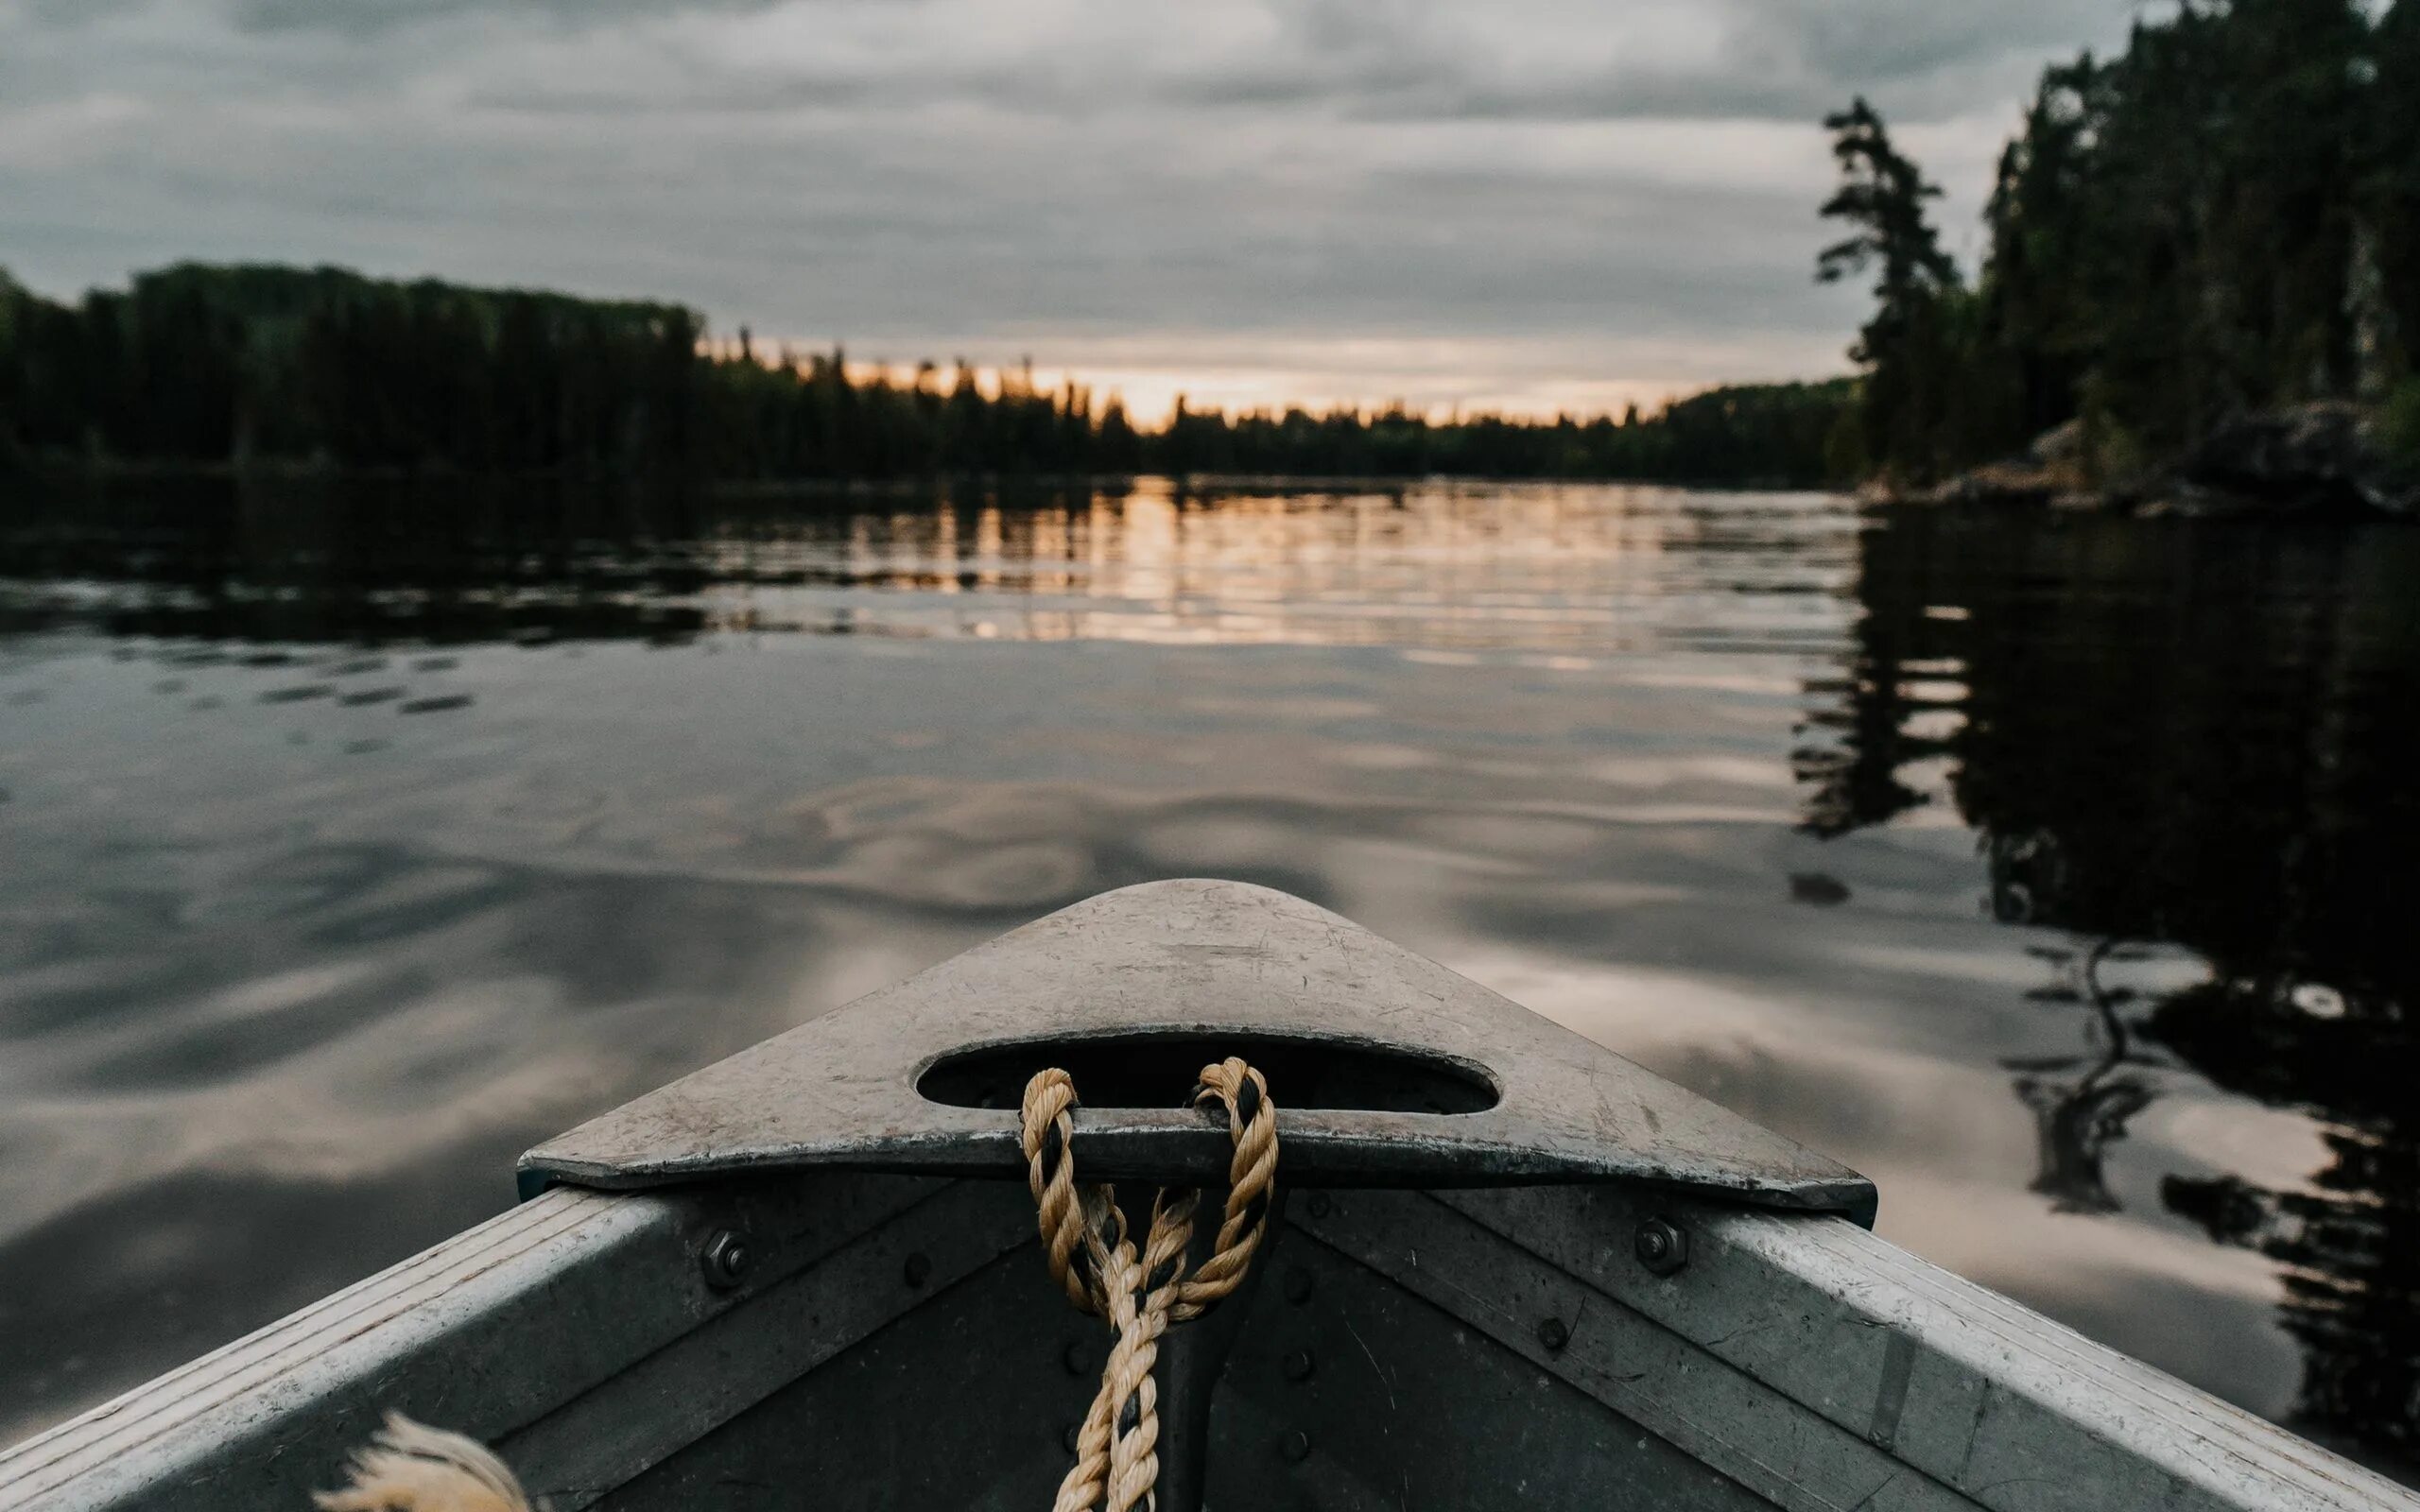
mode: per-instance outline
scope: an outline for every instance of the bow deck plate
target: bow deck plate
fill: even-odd
[[[1222,1176],[1229,1149],[1225,1130],[1181,1106],[1194,1070],[1227,1054],[1243,1054],[1269,1073],[1290,1186],[1461,1188],[1564,1182],[1637,1181],[1769,1207],[1836,1211],[1870,1224],[1876,1197],[1865,1178],[1325,910],[1280,892],[1228,881],[1173,881],[1124,888],[1062,910],[626,1105],[531,1150],[521,1161],[525,1191],[563,1183],[620,1190],[799,1166],[1021,1178],[1025,1171],[1015,1097],[1025,1076],[1045,1064],[1067,1065],[1088,1102],[1075,1116],[1074,1150],[1089,1178],[1199,1181]]]

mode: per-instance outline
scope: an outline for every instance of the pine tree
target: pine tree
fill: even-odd
[[[1958,273],[1926,214],[1927,202],[1943,193],[1893,146],[1883,120],[1860,96],[1848,110],[1825,118],[1843,181],[1820,214],[1850,224],[1853,232],[1820,254],[1817,277],[1826,283],[1874,269],[1876,308],[1850,354],[1866,371],[1862,401],[1866,454],[1888,470],[1922,481],[1936,473],[1943,412],[1941,387],[1949,370],[1945,302],[1961,292]]]
[[[2362,249],[2375,264],[2379,318],[2370,357],[2386,385],[2409,386],[2413,408],[2420,408],[2420,0],[2398,0],[2378,23],[2374,39],[2374,77],[2363,152]]]

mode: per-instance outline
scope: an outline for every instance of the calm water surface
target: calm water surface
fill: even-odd
[[[0,503],[0,1441],[33,1430],[503,1208],[518,1149],[608,1106],[1055,907],[1146,878],[1215,873],[1280,886],[1339,910],[1873,1176],[1886,1236],[2237,1401],[2410,1477],[2420,1440],[2420,1045],[2411,915],[2420,868],[2420,533],[1932,513],[1865,514],[1835,496],[1432,485],[1399,492],[1187,493],[1150,483],[1119,495],[637,502],[545,491],[147,490]]]

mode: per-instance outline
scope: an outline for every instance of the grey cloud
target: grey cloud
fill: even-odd
[[[1854,5],[1812,5],[1785,0],[1748,0],[1757,26],[1790,37],[1803,56],[1827,76],[1843,80],[1893,81],[1960,65],[1991,62],[2014,53],[2065,55],[2105,38],[2144,7],[2120,0],[2031,0],[2015,7],[1945,3],[1942,0],[1859,0]]]
[[[1582,121],[1656,117],[1810,120],[1859,93],[1885,95],[1899,113],[1919,120],[1960,114],[1994,93],[2013,97],[2047,61],[2107,38],[2131,11],[2104,0],[2046,0],[2022,7],[1990,7],[1928,0],[1710,0],[1696,9],[1698,23],[1721,37],[1717,56],[1685,68],[1634,63],[1616,55],[1591,60],[1582,45],[1558,68],[1499,54],[1467,26],[1467,10],[1396,12],[1392,25],[1361,28],[1340,26],[1333,0],[1288,7],[1290,46],[1260,68],[1176,77],[1167,84],[1172,96],[1208,104],[1325,103],[1343,114],[1379,120],[1512,119]]]
[[[64,27],[112,19],[129,12],[147,9],[154,0],[25,0],[23,13],[26,19],[47,27]]]
[[[857,98],[887,89],[897,105],[963,98],[1061,115],[1109,102],[1252,108],[1314,107],[1328,114],[1369,119],[1461,118],[1614,119],[1663,114],[1803,120],[1808,109],[1856,92],[1903,92],[1920,112],[1970,108],[1978,73],[2027,77],[2046,60],[2115,36],[2133,10],[2115,0],[2037,0],[2020,7],[1920,0],[1708,0],[1673,11],[1672,26],[1713,38],[1712,55],[1676,67],[1668,60],[1628,59],[1607,44],[1630,7],[1570,9],[1548,0],[1504,0],[1482,10],[1435,0],[1283,0],[1201,8],[1264,14],[1275,33],[1264,45],[1222,55],[1131,58],[1087,29],[1093,14],[1063,11],[1063,29],[1001,28],[1019,41],[1014,67],[949,59],[947,45],[964,17],[930,0],[26,0],[34,26],[81,29],[143,9],[183,19],[216,11],[248,35],[304,34],[359,41],[443,21],[472,23],[457,48],[517,32],[579,31],[793,9],[928,17],[929,35],[902,30],[886,55],[854,60],[854,75],[811,59],[786,90],[757,78],[736,99],[780,110],[820,90]],[[591,91],[600,105],[705,103],[705,88],[635,102]],[[1173,14],[1184,7],[1135,0],[1132,15]],[[370,61],[357,50],[323,60],[336,72]]]
[[[746,11],[771,9],[785,0],[231,0],[230,15],[240,29],[253,34],[313,30],[364,39],[439,20],[473,15],[544,20],[554,25],[593,28],[637,17],[662,17],[687,11]]]
[[[1859,93],[1879,96],[1896,119],[1937,120],[1971,112],[1979,100],[2017,100],[2045,61],[2112,36],[2126,15],[2108,0],[2048,0],[2019,8],[1916,0],[1703,0],[1673,25],[1707,35],[1709,56],[1684,63],[1631,58],[1602,43],[1599,26],[1522,0],[1481,11],[1432,3],[1280,0],[1263,9],[1275,34],[1257,48],[1163,57],[1126,56],[1118,39],[1087,35],[1080,15],[1061,33],[1038,30],[1018,39],[1012,60],[950,57],[947,8],[929,6],[933,35],[898,37],[895,50],[846,59],[811,58],[723,76],[670,73],[635,87],[538,77],[514,80],[478,98],[510,109],[769,112],[859,104],[903,109],[960,102],[1053,119],[1143,109],[1294,112],[1310,118],[1400,122],[1475,120],[1600,121],[1666,118],[1811,121]],[[393,25],[393,16],[495,13],[496,0],[404,0],[400,9],[362,9],[345,0],[242,0],[320,25]],[[650,10],[644,0],[543,0],[545,10],[593,23]],[[691,6],[732,13],[780,9],[780,0],[690,0]],[[1508,39],[1555,36],[1567,31],[1571,46],[1507,46]]]
[[[1205,331],[1296,352],[1316,341],[1512,338],[1601,351],[1608,377],[1696,342],[1744,376],[1845,346],[1856,299],[1808,280],[1828,170],[1813,119],[1862,89],[1898,121],[1961,121],[2014,108],[2035,68],[2122,24],[2103,0],[2041,0],[2023,8],[1924,0],[1493,0],[1487,9],[1409,0],[1068,0],[1033,18],[977,0],[87,0],[77,20],[0,10],[0,265],[61,291],[177,257],[262,257],[685,300],[732,324],[904,359],[1014,342],[1048,364],[1054,333],[1072,343]],[[1981,179],[1979,163],[1926,160],[1954,189]]]
[[[714,178],[683,171],[690,162],[729,160],[730,134],[647,141],[648,128],[548,142],[502,163],[458,143],[359,136],[299,146],[245,122],[151,146],[83,193],[82,215],[136,242],[136,261],[186,252],[338,258],[398,273],[431,271],[505,281],[567,281],[596,293],[661,293],[700,301],[721,319],[809,336],[879,335],[897,344],[1056,323],[1092,331],[1161,325],[1327,333],[1531,334],[1593,320],[1612,332],[1737,334],[1737,313],[1774,287],[1798,294],[1812,233],[1803,205],[1742,194],[1628,182],[1619,171],[1565,174],[1332,163],[1285,187],[1237,179],[1181,161],[1182,141],[1098,143],[1068,132],[1030,155],[1058,157],[1063,176],[1039,179],[1025,148],[908,130],[870,142],[842,122],[790,129]]]
[[[1491,10],[1398,0],[1275,0],[1265,8],[1221,7],[1265,17],[1273,35],[1258,46],[1136,53],[1131,34],[1093,25],[1111,10],[1059,12],[1057,26],[1001,32],[998,56],[970,56],[958,42],[970,9],[915,0],[229,0],[258,29],[358,35],[448,18],[493,37],[518,29],[606,30],[635,18],[727,17],[800,9],[826,17],[842,37],[847,11],[911,21],[873,36],[873,45],[702,69],[670,60],[645,77],[611,79],[539,70],[480,83],[471,104],[543,113],[797,112],[801,109],[977,107],[1039,118],[1090,118],[1139,112],[1210,112],[1335,121],[1634,121],[1638,118],[1750,118],[1805,124],[1863,91],[1901,121],[1938,121],[1995,101],[2013,109],[2045,61],[2111,35],[2124,18],[2110,0],[2041,0],[2019,9],[1942,4],[1937,0],[1709,0],[1670,10],[1669,27],[1706,38],[1703,58],[1633,56],[1618,44],[1623,7],[1586,17],[1540,0],[1512,0]],[[1135,0],[1130,17],[1174,17],[1184,7]],[[334,69],[369,60],[329,57]]]

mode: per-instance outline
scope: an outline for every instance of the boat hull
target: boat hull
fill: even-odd
[[[1349,1189],[1291,1194],[1219,1374],[1204,1442],[1208,1504],[1309,1507],[1994,1508],[2412,1509],[2403,1489],[1827,1215],[1757,1210],[1638,1188],[1566,1186],[1469,1191]],[[1048,1503],[1107,1341],[1048,1281],[1025,1190],[1012,1181],[821,1172],[631,1194],[558,1190],[0,1456],[0,1506],[56,1512],[302,1508],[389,1408],[491,1441],[555,1510],[768,1506],[1028,1508]],[[1653,1223],[1680,1236],[1685,1262],[1642,1260],[1638,1232]]]
[[[1016,1093],[1037,1066],[1078,1067],[1085,1094],[1065,1147],[1086,1180],[1215,1185],[1228,1171],[1227,1131],[1176,1103],[1202,1059],[1247,1052],[1272,1067],[1281,1199],[1247,1287],[1162,1345],[1159,1512],[1221,1507],[1675,1509],[2379,1512],[2420,1508],[2401,1488],[1876,1239],[1865,1178],[1305,901],[1235,883],[1193,880],[1124,888],[1059,912],[570,1130],[523,1159],[524,1206],[0,1456],[0,1508],[45,1512],[301,1512],[390,1410],[492,1443],[553,1511],[746,1506],[1028,1508],[1048,1505],[1107,1351],[1103,1325],[1071,1310],[1041,1257],[1027,1183]]]

